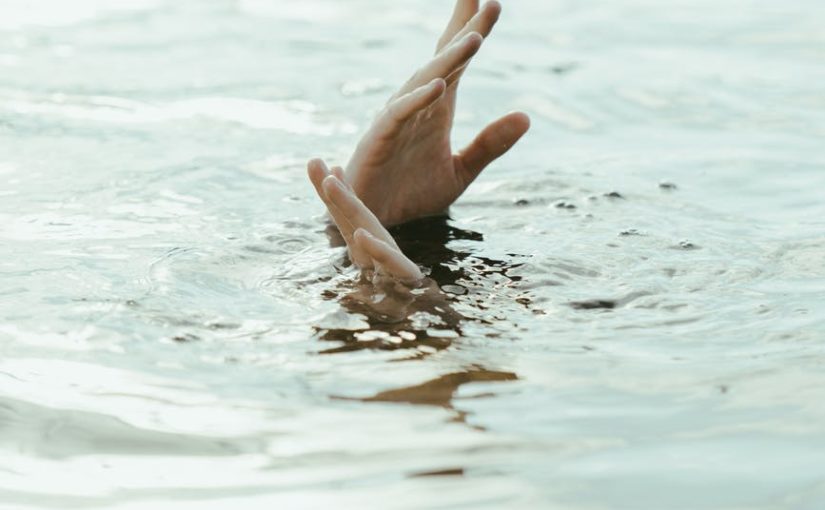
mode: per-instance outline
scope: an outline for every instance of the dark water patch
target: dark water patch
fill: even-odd
[[[368,328],[356,330],[341,328],[314,328],[319,340],[340,343],[334,348],[322,350],[320,354],[332,354],[370,349],[377,350],[410,350],[415,357],[425,357],[449,347],[454,339],[462,336],[461,322],[466,318],[453,310],[448,297],[440,291],[435,283],[430,281],[428,286],[417,292],[398,284],[390,286],[375,285],[368,281],[362,281],[338,299],[347,314],[356,314],[367,318]]]
[[[241,327],[239,324],[219,322],[209,322],[204,325],[207,329],[215,331],[226,330],[235,330]]]
[[[475,366],[466,371],[447,374],[420,384],[381,392],[371,397],[356,399],[333,397],[334,399],[355,400],[367,403],[392,403],[439,407],[452,412],[450,422],[463,424],[479,431],[485,431],[485,427],[467,424],[467,418],[470,413],[454,408],[454,402],[455,394],[462,385],[478,382],[511,382],[519,379],[516,373],[490,370],[479,366]],[[495,397],[495,393],[490,392],[469,398],[484,398]]]
[[[574,62],[567,62],[563,63],[555,64],[549,67],[548,71],[552,74],[559,76],[567,75],[575,71],[581,67],[580,63]]]
[[[497,260],[477,255],[471,251],[455,248],[455,241],[466,241],[481,242],[485,239],[480,233],[455,227],[451,225],[446,217],[434,217],[413,222],[390,229],[402,251],[418,264],[429,269],[429,277],[442,287],[449,285],[467,287],[466,282],[481,281],[494,276],[515,282],[522,280],[520,276],[509,274],[514,270],[523,266],[523,263],[510,260]],[[512,254],[513,259],[520,256]]]
[[[414,290],[393,282],[383,282],[377,285],[368,274],[357,282],[342,283],[338,288],[325,290],[322,296],[326,300],[337,299],[347,314],[366,317],[367,327],[354,331],[349,327],[314,327],[319,340],[339,342],[339,346],[321,351],[322,355],[366,349],[391,350],[408,349],[414,357],[425,357],[446,348],[463,335],[461,324],[465,321],[474,321],[484,324],[491,324],[488,311],[491,297],[512,303],[517,298],[530,300],[523,289],[510,291],[509,287],[520,282],[523,277],[514,271],[525,264],[508,260],[495,260],[477,255],[468,250],[455,248],[457,241],[483,241],[482,234],[453,227],[446,217],[434,217],[413,222],[390,229],[401,249],[414,261],[429,271],[428,278],[422,286]],[[461,301],[463,313],[456,312],[453,305]],[[477,311],[477,314],[464,315],[468,309]],[[499,297],[505,293],[515,294],[510,297]]]
[[[414,472],[407,475],[408,478],[444,477],[463,477],[465,474],[465,468],[455,467],[457,468],[447,468],[429,471]]]
[[[568,304],[571,308],[579,310],[612,310],[626,305],[638,298],[651,295],[649,292],[633,292],[624,297],[616,299],[593,299],[569,302]]]
[[[672,249],[685,251],[689,251],[700,250],[701,247],[692,242],[686,240],[682,240],[676,245],[669,247]]]
[[[563,201],[561,201],[554,204],[554,207],[558,209],[569,210],[573,210],[578,209],[576,205],[569,202]]]
[[[453,345],[450,339],[429,336],[425,330],[414,330],[410,328],[405,329],[398,327],[356,332],[347,330],[323,329],[319,340],[341,343],[341,345],[332,348],[321,350],[318,354],[339,354],[366,350],[393,351],[398,350],[409,351],[413,359],[423,358],[444,350]],[[373,340],[365,340],[363,334],[377,331],[386,334]],[[410,333],[416,336],[414,340],[406,340],[400,335],[404,333]]]
[[[580,310],[607,309],[614,309],[617,305],[617,301],[607,300],[601,300],[596,299],[592,300],[589,300],[572,302],[569,304],[572,308]]]
[[[186,333],[182,334],[176,335],[172,337],[172,341],[179,343],[191,343],[196,342],[201,340],[200,336],[190,333]]]
[[[399,403],[442,407],[452,409],[454,395],[461,386],[471,383],[480,382],[499,382],[514,381],[519,379],[516,373],[490,370],[478,366],[474,366],[465,371],[447,374],[420,384],[380,392],[373,396],[364,398],[332,397],[336,399],[349,400],[357,400],[363,402],[376,402]]]
[[[619,234],[620,237],[643,236],[646,235],[637,230],[638,229],[628,229],[621,231]]]

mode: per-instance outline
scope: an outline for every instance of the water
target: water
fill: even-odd
[[[312,508],[817,509],[825,506],[825,346],[825,93],[825,4],[811,0],[786,1],[514,1],[464,81],[455,134],[459,147],[485,123],[514,108],[533,116],[533,129],[517,150],[487,170],[452,210],[450,221],[436,219],[400,228],[398,241],[443,289],[442,301],[424,295],[390,325],[358,303],[356,275],[330,243],[302,164],[314,155],[342,164],[372,114],[432,48],[451,2],[352,0],[132,0],[128,2],[4,0],[0,13],[0,462],[0,508]]]

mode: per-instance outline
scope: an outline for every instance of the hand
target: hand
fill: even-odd
[[[322,160],[316,159],[308,163],[308,175],[319,196],[326,205],[329,212],[346,242],[352,262],[363,270],[374,269],[376,276],[387,276],[409,285],[416,284],[423,279],[423,275],[417,266],[403,254],[392,237],[375,216],[343,181],[343,170],[339,167],[333,168],[331,172]]]
[[[500,14],[501,6],[497,1],[490,1],[479,10],[479,0],[457,0],[453,16],[439,42],[435,57],[417,72],[390,100],[359,143],[347,167],[346,179],[356,194],[384,225],[394,225],[418,218],[442,213],[458,198],[483,169],[510,149],[529,129],[530,121],[526,114],[516,112],[509,114],[487,126],[469,146],[454,155],[450,137],[454,117],[459,80],[470,60],[478,51],[485,37],[490,33]]]

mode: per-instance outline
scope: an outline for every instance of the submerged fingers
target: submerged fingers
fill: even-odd
[[[333,206],[342,214],[354,229],[363,228],[391,245],[396,247],[395,242],[377,218],[346,185],[335,176],[330,175],[325,178],[322,184],[323,190]]]
[[[333,178],[334,173],[341,174],[341,167],[335,167],[331,172],[323,161],[319,159],[314,159],[309,162],[308,167],[308,175],[319,196],[326,206],[329,213],[347,245],[351,260],[360,267],[365,268],[372,268],[371,259],[359,249],[353,239],[354,232],[356,228],[343,212],[330,200],[322,182],[329,177]]]
[[[317,193],[322,200],[326,202],[326,200],[321,187],[322,180],[329,174],[325,163],[319,159],[311,159],[307,165],[307,170],[308,176]]]
[[[372,258],[376,268],[387,275],[406,283],[416,283],[424,277],[419,268],[398,249],[397,246],[392,246],[363,229],[358,229],[355,233],[354,238],[362,250]]]
[[[330,171],[322,160],[316,159],[308,163],[308,175],[319,196],[323,201],[346,241],[352,262],[363,269],[379,268],[381,272],[410,285],[419,281],[423,276],[419,268],[402,253],[391,236],[376,217],[357,197],[343,181],[343,168],[335,167]]]

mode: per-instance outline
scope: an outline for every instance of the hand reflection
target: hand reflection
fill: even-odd
[[[367,276],[359,281],[344,281],[324,291],[323,298],[339,302],[344,311],[332,314],[314,328],[320,339],[338,344],[321,352],[329,354],[369,349],[405,351],[410,358],[422,358],[448,347],[463,334],[464,325],[471,321],[477,324],[500,324],[510,308],[523,306],[518,299],[525,297],[517,284],[521,277],[510,272],[522,265],[513,261],[488,259],[472,252],[469,246],[484,239],[480,233],[453,227],[447,217],[431,217],[393,228],[389,231],[402,251],[428,271],[428,276],[414,289],[386,281],[376,286]],[[496,306],[489,306],[491,298],[498,301]],[[359,317],[357,324],[352,322],[352,317]],[[495,336],[496,332],[492,329],[488,334]],[[329,233],[336,236],[332,228]]]

